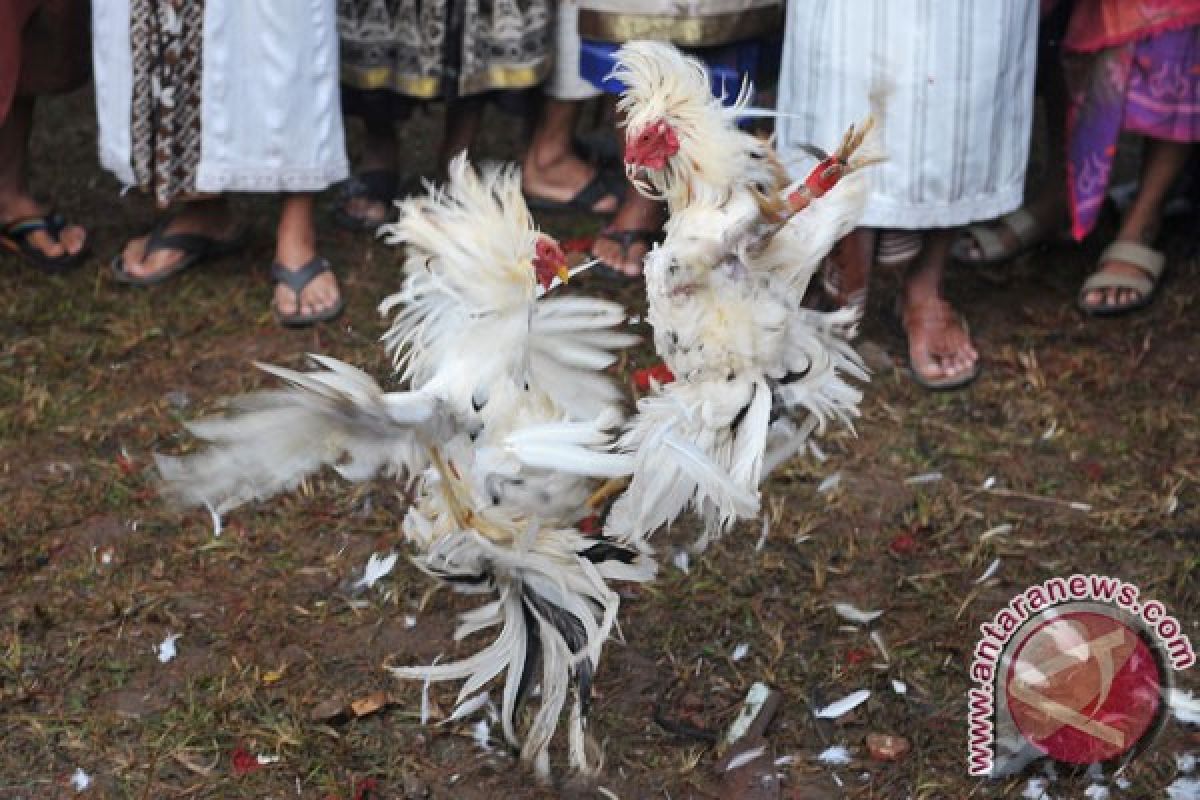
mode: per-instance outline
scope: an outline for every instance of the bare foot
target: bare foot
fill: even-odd
[[[312,197],[308,195],[289,195],[284,201],[277,233],[276,262],[289,271],[298,271],[313,260],[316,256],[316,240],[315,229],[312,223]],[[298,297],[295,291],[285,284],[277,283],[274,294],[274,305],[278,313],[284,316],[302,315],[307,316],[319,314],[334,308],[341,302],[341,295],[337,280],[332,271],[328,270],[317,275],[303,288]]]
[[[56,237],[46,230],[37,230],[30,233],[27,238],[28,244],[50,258],[58,258],[64,255],[76,255],[83,250],[87,242],[87,232],[82,226],[72,224],[66,226]],[[48,209],[28,195],[19,194],[9,197],[0,197],[0,227],[4,227],[12,223],[27,219],[42,217],[47,213]]]
[[[569,150],[551,159],[542,160],[532,149],[526,158],[522,170],[522,189],[527,195],[559,203],[569,202],[575,197],[599,175],[598,170]],[[620,200],[613,191],[606,191],[589,206],[592,212],[598,214],[610,214],[617,210]]]
[[[903,326],[907,335],[910,365],[920,382],[936,388],[949,388],[968,382],[977,370],[978,356],[962,319],[946,301],[939,296],[913,297],[905,297],[902,313]]]
[[[1136,289],[1124,287],[1111,287],[1089,291],[1083,294],[1083,306],[1100,311],[1123,309],[1136,305],[1144,299],[1142,293]],[[1153,282],[1158,279],[1153,274],[1134,264],[1115,259],[1104,261],[1095,274],[1101,275],[1127,277],[1144,280],[1149,279]],[[1135,243],[1144,244],[1140,241]]]
[[[614,231],[658,231],[662,226],[664,213],[660,204],[641,195],[630,187],[626,190],[625,198],[608,228]],[[635,241],[625,247],[618,241],[598,235],[592,249],[592,255],[619,272],[630,277],[641,276],[644,258],[650,247],[645,242]]]
[[[231,241],[240,234],[241,226],[233,216],[225,199],[219,197],[189,202],[168,223],[162,235],[181,234],[198,234],[222,241]],[[187,255],[184,251],[169,247],[160,248],[146,254],[146,246],[150,238],[148,234],[130,240],[123,249],[121,257],[123,271],[139,278],[145,278],[166,272],[176,266]]]

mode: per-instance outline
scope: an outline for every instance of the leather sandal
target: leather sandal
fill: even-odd
[[[1108,246],[1098,259],[1099,269],[1086,279],[1077,295],[1077,306],[1083,313],[1093,316],[1112,316],[1128,313],[1145,307],[1151,302],[1162,276],[1165,265],[1165,257],[1163,253],[1141,243],[1128,241],[1117,241]],[[1087,297],[1091,292],[1109,289],[1130,290],[1137,293],[1137,298],[1124,303],[1088,302]],[[1120,262],[1136,266],[1142,274],[1118,274],[1104,271],[1104,265],[1111,262]]]

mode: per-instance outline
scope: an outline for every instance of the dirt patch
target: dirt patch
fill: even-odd
[[[146,292],[117,286],[105,277],[105,259],[153,214],[142,199],[117,200],[118,186],[95,166],[92,147],[54,148],[50,132],[90,141],[90,100],[79,96],[47,105],[35,146],[35,180],[69,215],[94,225],[97,256],[65,278],[50,278],[3,261],[0,324],[0,606],[0,797],[64,796],[76,767],[92,774],[97,797],[350,798],[370,780],[376,797],[599,797],[601,786],[623,798],[718,797],[721,735],[755,680],[779,689],[784,703],[766,736],[787,798],[1019,797],[1040,769],[1001,784],[980,784],[965,775],[967,662],[979,625],[1022,588],[1051,576],[1092,571],[1122,576],[1166,604],[1198,640],[1200,516],[1200,349],[1195,267],[1173,260],[1173,279],[1148,313],[1128,320],[1084,321],[1070,307],[1100,245],[1040,250],[1001,270],[953,272],[949,287],[985,352],[985,374],[968,392],[931,396],[902,375],[903,340],[885,323],[896,276],[879,275],[863,336],[874,370],[856,435],[834,430],[820,442],[827,459],[791,463],[766,486],[768,526],[744,524],[681,572],[672,556],[697,534],[690,520],[656,539],[664,569],[655,585],[623,594],[621,634],[604,653],[589,730],[605,751],[605,765],[594,783],[539,787],[517,766],[493,726],[482,748],[472,722],[439,724],[454,705],[458,687],[433,685],[426,700],[431,724],[421,724],[422,685],[397,681],[383,668],[469,652],[452,641],[455,613],[473,604],[432,586],[405,558],[374,590],[351,589],[370,552],[406,551],[398,525],[405,504],[397,487],[379,483],[348,490],[326,475],[293,495],[231,515],[218,539],[206,514],[177,515],[155,496],[150,466],[154,452],[187,449],[182,423],[216,408],[220,398],[266,384],[251,360],[298,365],[306,352],[327,352],[388,377],[375,304],[398,286],[398,252],[323,224],[321,246],[343,278],[350,306],[340,324],[309,332],[280,331],[269,318],[268,240],[275,204],[262,198],[240,198],[237,205],[261,234],[250,251]],[[1161,740],[1123,773],[1132,785],[1113,797],[1153,797],[1177,776],[1175,754],[1200,750],[1194,731],[1171,722]],[[875,626],[886,649],[831,611],[837,601],[885,612]],[[871,732],[903,736],[912,749],[897,762],[872,759],[864,741]],[[872,698],[842,720],[816,720],[814,710],[864,687]],[[517,151],[506,126],[491,126],[480,155],[506,157]],[[1060,769],[1050,793],[1078,797],[1089,778]],[[644,315],[637,286],[615,290],[584,282],[583,289],[606,292]],[[547,222],[563,237],[589,233],[599,222],[557,218]],[[421,118],[412,164],[422,163],[438,119]],[[621,380],[654,360],[643,345],[618,366]],[[831,768],[817,756],[832,744],[848,747],[850,763]],[[178,633],[176,659],[160,663],[157,647]],[[1167,247],[1181,254],[1190,231],[1175,228]],[[237,751],[270,761],[239,772]],[[1178,681],[1195,690],[1194,672]]]

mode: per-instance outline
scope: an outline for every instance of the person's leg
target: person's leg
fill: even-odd
[[[242,227],[231,211],[226,196],[216,195],[195,199],[182,203],[156,238],[178,234],[192,234],[210,238],[219,242],[232,242],[239,237]],[[120,259],[120,271],[136,278],[148,278],[168,272],[190,255],[185,250],[168,246],[156,247],[147,253],[147,247],[154,233],[148,233],[129,240],[122,251]]]
[[[275,259],[278,264],[291,271],[297,271],[309,264],[317,255],[316,231],[314,221],[315,195],[307,193],[292,193],[283,195],[278,227]],[[309,315],[321,313],[337,306],[341,298],[337,281],[332,271],[324,271],[303,288],[298,297],[294,290],[282,283],[275,285],[274,305],[281,315]]]
[[[395,174],[398,168],[396,130],[391,118],[370,117],[364,117],[365,133],[357,170],[360,175],[372,173]],[[391,211],[390,203],[368,185],[365,190],[346,194],[342,207],[346,215],[369,225],[379,225],[387,220]],[[384,186],[394,184],[394,180],[384,180]]]
[[[902,321],[907,335],[910,365],[921,381],[946,388],[971,379],[977,370],[978,354],[961,318],[942,296],[942,284],[951,245],[958,234],[958,229],[927,230],[921,253],[906,274],[900,300]]]
[[[610,224],[596,238],[591,253],[611,268],[629,277],[639,277],[642,273],[643,261],[650,247],[649,243],[662,227],[665,217],[665,210],[660,202],[646,198],[631,186],[627,186],[624,198]],[[629,233],[637,234],[633,238],[627,237]]]
[[[597,178],[597,169],[580,158],[574,147],[574,133],[582,106],[582,101],[553,99],[547,96],[543,103],[539,121],[534,130],[522,166],[522,188],[527,194],[555,202],[566,203]],[[617,209],[619,198],[608,191],[591,204],[590,209],[598,213],[612,213]]]
[[[445,175],[450,160],[461,152],[470,150],[476,139],[481,121],[485,102],[483,97],[477,95],[457,98],[447,103],[443,136],[438,156],[438,165],[440,174]]]
[[[1002,219],[984,226],[999,238],[1001,253],[1015,255],[1031,243],[1045,241],[1068,227],[1066,158],[1067,154],[1066,113],[1070,101],[1065,75],[1057,47],[1039,53],[1037,81],[1038,94],[1041,98],[1047,136],[1047,154],[1041,170],[1026,179],[1027,198],[1022,208],[1032,216],[1033,224],[1024,235]],[[982,261],[985,257],[979,242],[970,233],[964,232],[955,250],[956,258],[967,263]]]
[[[13,101],[7,117],[0,127],[0,227],[19,221],[44,215],[48,210],[31,196],[27,183],[28,143],[33,119],[34,99],[30,96],[16,96]],[[30,245],[51,258],[61,257],[65,252],[72,255],[80,252],[86,244],[87,232],[79,225],[69,225],[56,237],[46,230],[36,230],[29,234],[27,240]]]
[[[839,241],[831,251],[824,266],[824,287],[835,308],[853,307],[861,312],[865,310],[876,239],[876,230],[869,228],[858,228]]]
[[[1152,245],[1157,235],[1163,207],[1168,191],[1187,163],[1191,150],[1191,143],[1168,141],[1146,138],[1143,160],[1138,190],[1116,236],[1117,241]],[[1122,306],[1137,302],[1142,298],[1136,290],[1128,288],[1106,288],[1085,293],[1083,300],[1087,306]],[[1145,274],[1138,266],[1117,260],[1104,262],[1099,273],[1135,277]]]

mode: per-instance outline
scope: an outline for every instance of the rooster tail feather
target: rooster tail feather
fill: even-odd
[[[473,530],[455,530],[424,542],[426,549],[416,558],[420,568],[462,591],[475,591],[482,587],[497,592],[498,599],[464,615],[458,634],[466,635],[498,624],[503,627],[493,642],[478,653],[455,663],[391,669],[397,677],[420,680],[464,680],[460,698],[469,697],[504,672],[500,722],[506,739],[543,778],[547,776],[549,747],[569,698],[574,695],[568,721],[568,748],[571,767],[585,771],[592,768],[587,759],[585,727],[592,680],[603,646],[614,628],[620,597],[606,584],[610,580],[648,581],[655,575],[655,564],[647,556],[623,544],[602,538],[587,538],[573,530],[543,530],[504,544]],[[523,733],[517,721],[535,686],[540,688],[539,705]],[[422,516],[416,508],[408,516]]]

